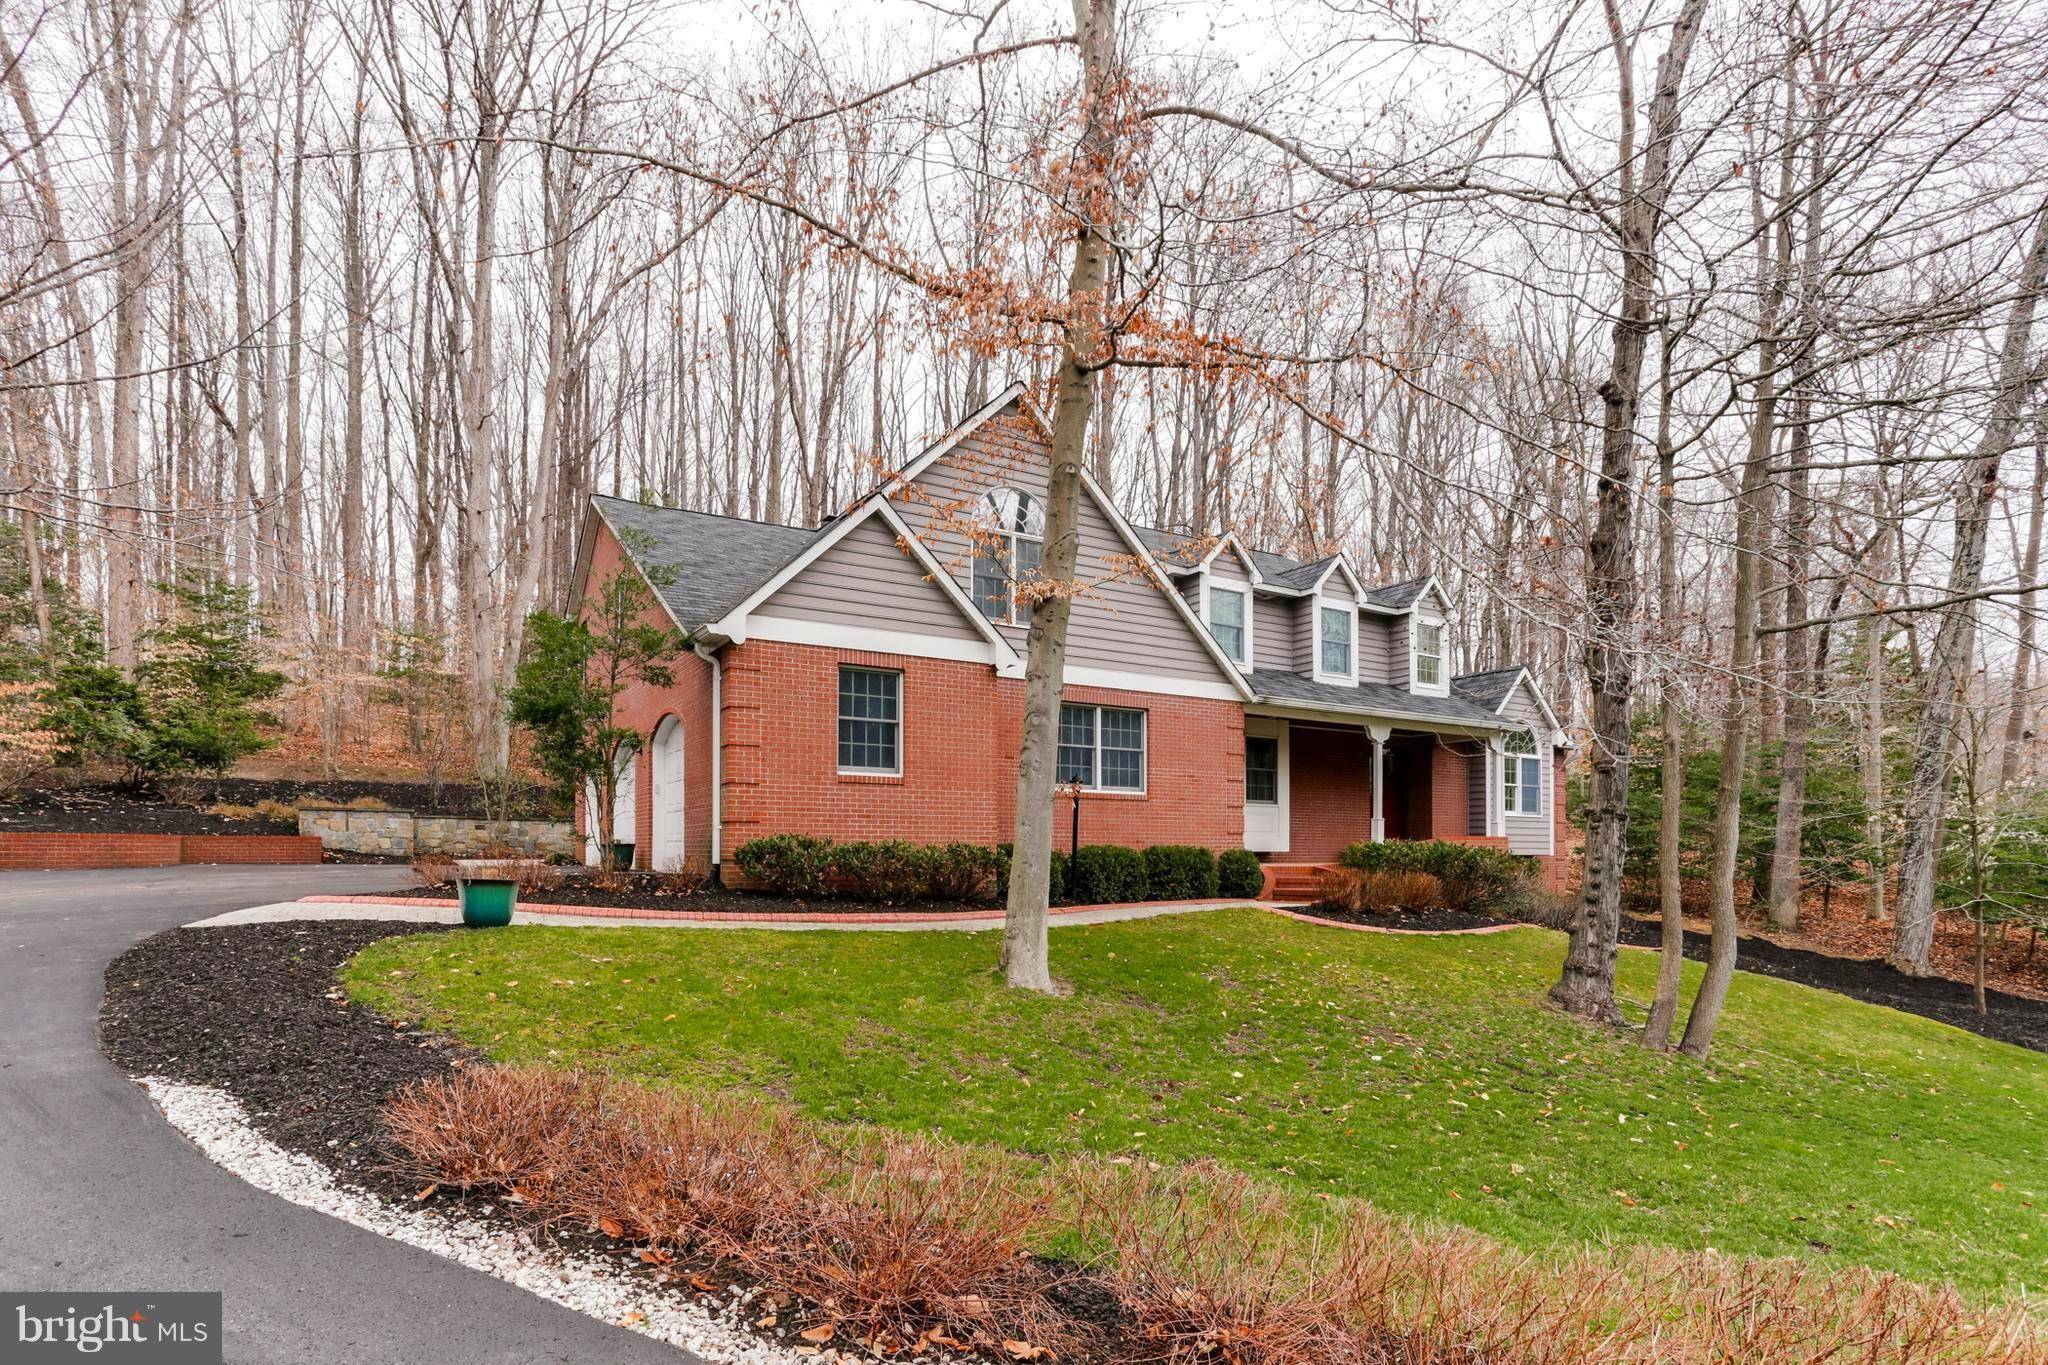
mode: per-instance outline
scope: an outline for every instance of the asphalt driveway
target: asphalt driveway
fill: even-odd
[[[685,1363],[695,1359],[658,1342],[604,1324],[437,1257],[262,1193],[214,1166],[161,1118],[141,1089],[100,1056],[95,1037],[105,964],[134,943],[165,928],[239,907],[320,892],[368,892],[403,884],[404,868],[340,865],[317,867],[183,867],[154,870],[0,874],[0,1289],[223,1290],[226,1360],[233,1362],[324,1362],[458,1365],[463,1362]]]

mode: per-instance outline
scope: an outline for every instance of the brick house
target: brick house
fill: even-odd
[[[810,530],[594,496],[584,518],[571,593],[582,602],[611,574],[637,561],[669,568],[660,606],[695,642],[668,688],[635,687],[619,701],[619,720],[645,737],[622,773],[614,825],[641,867],[717,864],[746,840],[782,831],[867,839],[998,843],[1011,837],[1029,614],[1013,586],[1039,562],[1050,455],[1044,426],[1013,384],[836,518]],[[1306,563],[1246,547],[1234,536],[1191,538],[1131,525],[1084,474],[1077,576],[1093,585],[1073,606],[1061,721],[1060,781],[1079,785],[1081,841],[1250,848],[1273,864],[1326,862],[1354,840],[1444,838],[1540,857],[1554,886],[1562,875],[1564,735],[1528,670],[1514,665],[1452,678],[1450,603],[1432,578],[1368,587],[1343,554]],[[1074,797],[1061,795],[1055,829],[1067,841]]]

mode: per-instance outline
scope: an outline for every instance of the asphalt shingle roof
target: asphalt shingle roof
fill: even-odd
[[[1367,589],[1366,600],[1374,606],[1396,611],[1403,611],[1414,604],[1430,580],[1428,576],[1418,578],[1395,584]]]
[[[626,544],[627,551],[643,568],[658,565],[674,570],[673,582],[659,591],[666,605],[684,627],[693,629],[718,619],[797,556],[818,536],[819,531],[657,506],[605,496],[592,497],[604,518],[629,542],[645,539],[643,544]]]
[[[1157,528],[1134,525],[1132,529],[1147,551],[1171,573],[1191,569],[1206,551],[1205,538]]]
[[[1355,685],[1318,682],[1306,675],[1258,670],[1248,680],[1261,699],[1275,702],[1316,706],[1320,708],[1398,717],[1405,716],[1498,728],[1500,720],[1493,712],[1462,696],[1437,697],[1415,694],[1394,685],[1368,682]]]
[[[1521,664],[1459,676],[1452,679],[1451,688],[1454,695],[1464,697],[1487,708],[1490,713],[1496,713],[1525,669]]]

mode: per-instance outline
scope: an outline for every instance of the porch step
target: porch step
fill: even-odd
[[[1336,870],[1335,864],[1317,863],[1266,863],[1263,868],[1266,880],[1261,899],[1291,901],[1313,901],[1320,895],[1323,874]]]

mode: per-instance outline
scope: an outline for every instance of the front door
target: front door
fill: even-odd
[[[1283,853],[1289,849],[1289,724],[1284,720],[1266,717],[1247,717],[1245,749],[1245,848],[1256,852]]]

